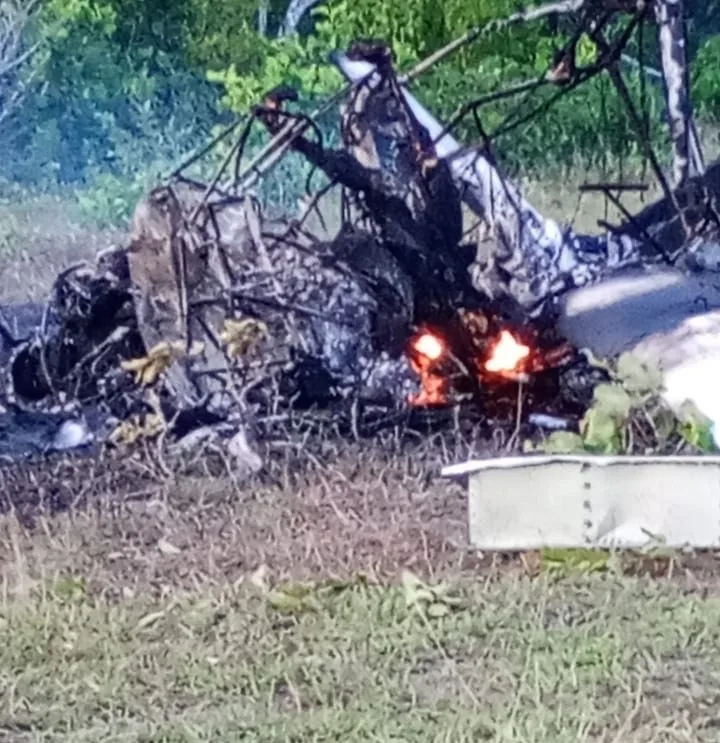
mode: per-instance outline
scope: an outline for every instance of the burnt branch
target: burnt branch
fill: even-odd
[[[531,121],[549,110],[556,102],[576,88],[615,65],[622,52],[626,47],[641,18],[640,14],[636,14],[626,26],[619,38],[612,43],[604,42],[601,47],[602,53],[598,60],[593,64],[580,68],[573,67],[572,73],[555,94],[543,101],[524,115],[517,117],[508,116],[502,124],[492,133],[491,138],[495,139],[510,132]],[[590,33],[597,37],[612,18],[611,14],[606,14],[599,21],[591,22],[592,29]],[[531,95],[541,85],[553,82],[546,73],[538,80],[526,85]],[[573,38],[578,38],[582,30],[582,26]],[[528,95],[522,100],[527,100]]]

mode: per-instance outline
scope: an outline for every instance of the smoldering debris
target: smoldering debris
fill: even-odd
[[[669,255],[655,248],[652,225],[680,225],[684,236],[672,259],[687,267],[687,247],[707,240],[713,229],[712,181],[707,184],[703,220],[677,216],[678,198],[670,192],[649,218],[598,236],[579,235],[541,216],[502,175],[486,147],[463,147],[407,90],[394,68],[391,50],[384,43],[364,41],[333,57],[350,86],[320,109],[341,108],[340,149],[331,149],[314,135],[314,118],[292,111],[296,95],[287,87],[270,91],[252,112],[213,146],[226,148],[221,166],[208,182],[189,177],[187,170],[209,151],[198,153],[136,205],[127,245],[101,254],[94,265],[74,265],[59,276],[44,308],[4,308],[0,324],[7,431],[44,428],[33,440],[36,453],[73,446],[134,446],[149,439],[177,447],[178,441],[226,443],[252,472],[260,467],[252,441],[321,429],[354,436],[436,414],[443,423],[465,414],[491,427],[502,419],[516,426],[528,420],[571,423],[582,413],[602,372],[588,367],[587,358],[561,336],[557,321],[566,293],[601,283],[618,271],[666,263]],[[326,185],[307,196],[297,214],[274,216],[265,211],[252,188],[291,152],[324,174]],[[591,71],[595,75],[609,67],[629,37],[623,30]],[[250,159],[244,149],[252,126],[268,132],[268,144]],[[334,195],[337,229],[328,229],[321,214]],[[463,229],[464,209],[474,213],[479,243]],[[320,213],[321,230],[310,225],[313,214]],[[578,73],[577,85],[590,77],[588,70]]]

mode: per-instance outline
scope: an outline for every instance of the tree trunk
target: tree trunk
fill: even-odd
[[[689,154],[691,108],[689,91],[685,33],[683,17],[683,0],[655,0],[655,16],[657,22],[671,143],[673,158],[673,186],[677,187],[683,184],[692,173]]]
[[[268,16],[268,4],[267,0],[261,0],[258,9],[258,31],[259,35],[264,37],[267,36]]]
[[[296,32],[300,22],[307,12],[320,3],[323,0],[291,0],[286,12],[283,24],[278,34],[279,38]]]

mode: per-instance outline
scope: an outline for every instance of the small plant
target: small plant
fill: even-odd
[[[536,446],[527,441],[525,447],[526,451],[536,450],[551,453],[636,454],[677,452],[688,447],[705,452],[714,449],[710,423],[690,404],[677,413],[671,409],[662,397],[663,387],[662,373],[657,369],[652,369],[631,353],[622,354],[614,366],[602,365],[611,373],[611,381],[595,387],[593,401],[580,422],[579,432],[555,431],[541,444]]]
[[[76,199],[82,216],[98,228],[111,228],[126,227],[137,204],[157,180],[158,173],[148,170],[122,176],[106,172],[96,174],[88,188],[77,192]]]

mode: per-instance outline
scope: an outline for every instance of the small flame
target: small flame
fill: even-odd
[[[446,346],[441,338],[431,333],[426,331],[413,340],[411,345],[414,352],[410,358],[412,367],[420,377],[422,388],[418,395],[411,395],[409,402],[414,406],[441,405],[447,402],[447,381],[443,375],[433,371],[433,365],[446,354]]]
[[[427,331],[417,338],[413,344],[415,350],[431,361],[437,361],[444,354],[445,348],[441,339]]]
[[[498,341],[492,350],[492,354],[485,365],[486,370],[495,373],[511,372],[516,371],[521,362],[529,356],[530,352],[529,347],[519,343],[509,331],[502,330]]]

